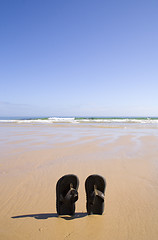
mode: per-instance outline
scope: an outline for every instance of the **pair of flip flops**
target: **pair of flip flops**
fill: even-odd
[[[79,184],[79,181],[76,175],[69,174],[62,177],[58,180],[56,187],[56,206],[58,215],[71,215],[71,216],[75,214],[75,203],[78,199],[78,192],[77,192]],[[86,179],[85,183],[85,187],[87,200],[86,205],[88,215],[94,214],[98,214],[100,215],[103,213],[104,209],[104,195],[106,184],[105,180],[102,176],[96,175],[91,175]]]

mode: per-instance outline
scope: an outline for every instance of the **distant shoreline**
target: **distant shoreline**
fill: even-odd
[[[53,117],[43,116],[14,116],[8,117],[2,116],[1,118],[0,116],[0,120],[36,120],[38,119],[43,120],[54,119],[52,118],[61,119],[67,119],[84,120],[114,120],[119,119],[121,120],[126,119],[133,120],[131,119],[144,120],[158,120],[158,116],[126,116],[87,116],[89,117],[85,116],[57,116]]]
[[[92,125],[97,127],[116,128],[120,128],[133,127],[138,128],[142,127],[149,128],[158,128],[158,117],[44,117],[40,118],[36,117],[28,118],[22,118],[18,118],[0,119],[0,123],[1,125],[6,123],[7,124],[35,124],[37,125],[50,124],[55,126],[55,124],[60,125],[66,124],[70,126],[71,125],[75,125],[77,124],[78,126],[83,125],[90,126]]]

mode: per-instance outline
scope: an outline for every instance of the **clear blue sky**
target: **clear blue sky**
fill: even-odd
[[[158,0],[134,0],[130,1],[124,0],[37,0],[0,0],[0,116],[121,116],[158,116]]]

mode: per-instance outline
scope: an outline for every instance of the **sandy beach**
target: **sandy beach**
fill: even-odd
[[[103,239],[110,240],[143,240],[158,240],[158,129],[138,128],[110,128],[87,125],[59,124],[33,124],[1,123],[0,126],[0,231],[0,240],[10,240],[39,239],[75,240],[84,239],[99,240]],[[79,199],[76,203],[76,214],[74,218],[67,217],[58,217],[56,213],[56,183],[61,176],[70,173],[76,174],[80,180],[79,189]],[[105,208],[103,216],[93,215],[87,217],[86,210],[85,179],[91,174],[97,174],[102,175],[106,179],[107,185],[105,195]]]

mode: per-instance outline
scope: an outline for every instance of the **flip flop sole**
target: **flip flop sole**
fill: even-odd
[[[79,181],[76,175],[70,174],[69,175],[65,175],[59,179],[56,185],[56,206],[58,215],[74,215],[75,211],[75,202],[78,198],[77,192],[79,184]],[[69,198],[67,201],[64,201],[64,198],[68,195],[66,194],[70,191],[71,185],[73,187],[73,191],[72,189],[70,200]],[[63,198],[63,202],[62,200]]]
[[[102,215],[104,210],[104,194],[106,186],[106,182],[104,178],[102,176],[98,175],[91,175],[86,179],[85,183],[85,187],[87,200],[86,205],[88,215],[93,214],[97,214]],[[100,194],[97,194],[98,193]]]

